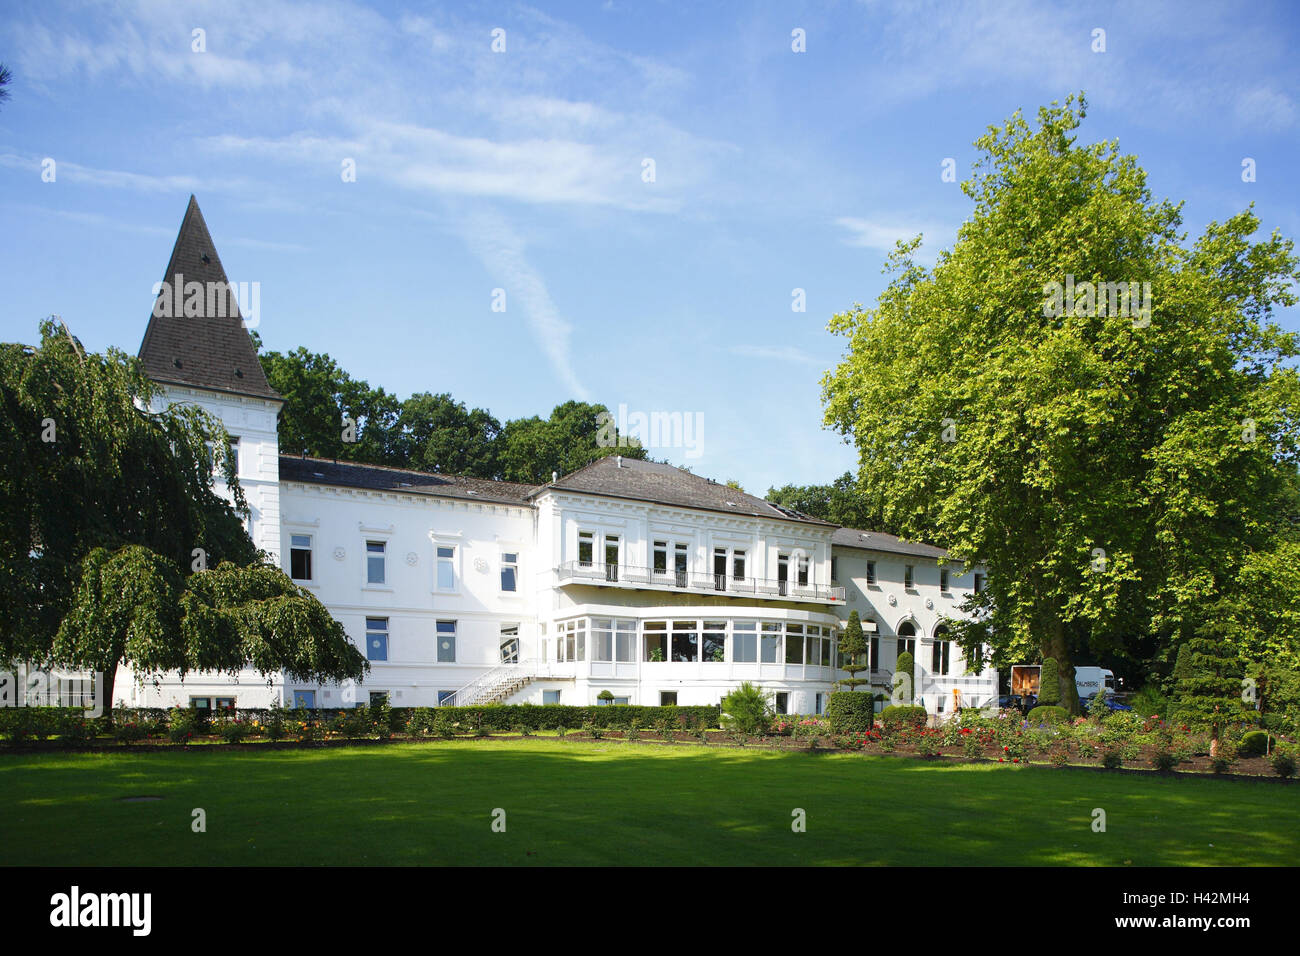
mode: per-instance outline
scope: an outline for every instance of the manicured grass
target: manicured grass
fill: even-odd
[[[1291,865],[1300,831],[1300,787],[1210,779],[1164,778],[994,765],[957,765],[900,758],[725,750],[650,744],[535,739],[458,741],[325,750],[0,755],[0,863],[11,865],[666,864]],[[191,810],[206,810],[207,833],[191,832]],[[791,832],[793,809],[806,810],[807,832]],[[507,832],[491,831],[494,807],[506,810]],[[1092,832],[1093,808],[1106,810],[1107,832]],[[132,796],[161,796],[153,801],[123,801]]]

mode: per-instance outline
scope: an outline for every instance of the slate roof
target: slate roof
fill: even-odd
[[[452,475],[435,474],[413,470],[282,454],[279,459],[279,480],[306,483],[415,494],[527,506],[529,493],[536,489],[535,485]]]
[[[550,489],[591,494],[740,515],[790,521],[827,527],[834,525],[693,474],[671,465],[622,457],[620,468],[618,455],[608,455],[568,475],[538,488],[534,496]]]
[[[938,558],[947,556],[947,549],[924,543],[906,541],[894,535],[885,533],[846,528],[840,528],[832,534],[832,547],[849,547],[923,557]]]
[[[277,400],[282,399],[268,383],[233,296],[228,315],[183,316],[184,284],[200,282],[205,290],[228,280],[195,198],[192,194],[163,279],[173,291],[173,314],[161,317],[152,314],[138,354],[145,371],[154,381]],[[209,305],[205,294],[204,311]]]

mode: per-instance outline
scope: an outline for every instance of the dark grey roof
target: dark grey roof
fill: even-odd
[[[206,291],[219,282],[228,286],[227,277],[194,196],[191,196],[163,280],[173,292],[171,315],[151,315],[139,353],[146,374],[156,382],[182,385],[271,399],[282,398],[269,385],[233,297],[226,315],[184,316],[184,284],[199,282]],[[204,295],[204,313],[210,302]]]
[[[835,525],[772,503],[667,464],[624,458],[614,455],[608,455],[556,481],[537,488],[535,495],[550,489],[585,493],[739,515],[791,521],[828,527]]]
[[[473,501],[526,505],[529,493],[536,489],[535,485],[451,475],[435,474],[405,469],[282,454],[279,459],[279,476],[281,480],[326,485],[444,497]]]
[[[885,533],[845,528],[839,528],[832,534],[832,547],[849,547],[924,557],[940,558],[948,555],[947,549],[924,543],[906,541],[894,535]]]

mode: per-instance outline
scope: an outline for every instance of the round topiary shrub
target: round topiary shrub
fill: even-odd
[[[1238,753],[1243,756],[1263,756],[1276,744],[1276,738],[1271,738],[1267,732],[1260,730],[1254,730],[1246,733],[1242,738],[1238,746]]]
[[[843,735],[869,732],[874,724],[874,701],[871,693],[843,692],[833,692],[830,696],[826,711],[832,735]]]
[[[1062,707],[1050,705],[1040,705],[1031,709],[1028,715],[1028,720],[1031,725],[1042,724],[1050,724],[1064,722],[1069,720],[1069,713]]]

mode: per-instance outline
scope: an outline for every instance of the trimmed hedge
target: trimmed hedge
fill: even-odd
[[[1030,725],[1065,722],[1069,720],[1069,713],[1065,708],[1051,705],[1040,705],[1031,709],[1027,716]]]
[[[498,732],[536,731],[589,726],[601,729],[699,730],[719,727],[719,706],[636,706],[496,705],[477,707],[389,708],[387,728],[390,733],[404,733],[414,717],[417,731],[429,723],[426,713],[446,725],[456,725],[461,733],[482,729]],[[384,708],[355,708],[240,708],[212,713],[182,707],[187,723],[196,735],[209,732],[208,723],[225,720],[256,721],[264,727],[271,722],[298,724],[306,720],[340,730],[351,736],[370,736],[376,733],[375,718],[383,720]],[[79,741],[110,733],[104,718],[87,719],[79,708],[17,707],[0,709],[0,736],[14,743],[55,738]],[[137,740],[151,734],[169,733],[170,708],[114,708],[113,716],[119,734],[128,727],[139,731]]]
[[[869,693],[862,693],[841,691],[831,693],[826,711],[832,734],[867,733],[874,725],[874,696]]]
[[[924,706],[916,705],[894,705],[885,708],[881,713],[881,720],[885,730],[893,730],[908,726],[923,728],[928,724],[928,712]]]
[[[1045,658],[1042,663],[1040,671],[1040,684],[1038,696],[1039,703],[1044,706],[1057,705],[1061,701],[1060,680],[1060,668],[1057,660],[1053,658]]]

